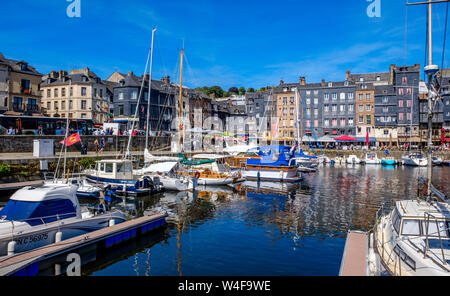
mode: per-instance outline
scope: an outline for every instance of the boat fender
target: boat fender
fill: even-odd
[[[109,227],[116,225],[115,224],[115,220],[114,219],[110,219],[109,222]]]
[[[60,242],[62,239],[62,233],[63,232],[59,231],[55,234],[55,243]]]
[[[17,243],[15,242],[17,241],[10,241],[7,246],[8,257],[9,256],[14,255]]]

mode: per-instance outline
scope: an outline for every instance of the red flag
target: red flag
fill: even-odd
[[[76,133],[70,136],[66,139],[66,145],[69,146],[70,146],[80,141],[80,139],[79,132]],[[64,140],[58,143],[63,144]]]
[[[368,148],[369,144],[369,135],[367,130],[366,132],[366,145]]]

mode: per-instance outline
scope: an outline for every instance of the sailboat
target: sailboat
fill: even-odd
[[[432,53],[432,10],[433,0],[423,3],[411,3],[406,5],[428,4],[428,65],[423,69],[428,78],[428,141],[427,180],[419,177],[419,181],[427,185],[427,195],[425,200],[415,199],[396,201],[393,208],[386,215],[382,207],[376,214],[375,226],[369,234],[370,239],[368,257],[368,265],[369,273],[374,275],[387,274],[398,276],[410,275],[414,276],[421,275],[425,276],[436,275],[450,275],[450,270],[448,258],[450,258],[449,239],[450,205],[448,197],[434,188],[431,183],[432,177],[432,139],[431,135],[432,129],[433,105],[439,101],[441,89],[433,81],[440,68],[433,64]],[[447,5],[448,12],[448,0]]]
[[[131,158],[130,148],[133,132],[135,128],[134,121],[129,137],[126,152],[123,159],[107,160],[100,160],[96,162],[95,169],[88,169],[84,171],[87,179],[91,182],[98,184],[110,185],[118,193],[135,195],[156,193],[161,191],[165,188],[159,181],[159,179],[153,179],[149,176],[136,175],[133,171],[133,164]],[[153,44],[155,28],[152,31],[152,40],[151,49],[148,55],[139,95],[138,101],[134,116],[136,120],[145,83],[145,79],[150,56],[152,62],[153,56]],[[148,85],[150,86],[149,93],[151,93],[151,77]],[[150,105],[150,100],[148,100],[148,105]]]

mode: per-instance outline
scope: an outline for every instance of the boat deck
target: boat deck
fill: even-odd
[[[367,276],[368,274],[367,262],[368,250],[368,233],[357,231],[350,231],[347,236],[339,274],[341,276]]]
[[[128,221],[79,236],[68,239],[26,252],[20,253],[10,256],[5,256],[0,258],[0,276],[9,275],[35,275],[39,269],[39,262],[61,254],[73,251],[91,244],[97,243],[104,240],[106,247],[108,247],[131,238],[135,236],[139,227],[140,233],[144,233],[160,226],[164,223],[163,219],[168,215],[162,213],[149,216],[145,216]]]

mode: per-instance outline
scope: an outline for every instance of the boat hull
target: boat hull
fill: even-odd
[[[267,168],[261,167],[255,168],[251,166],[248,166],[243,175],[244,175],[245,179],[251,181],[264,181],[287,182],[297,182],[302,179],[301,175],[302,174],[298,172],[296,167],[288,167],[284,168],[274,167],[265,167]]]
[[[54,243],[57,231],[62,233],[62,240],[68,239],[77,236],[101,229],[109,226],[109,221],[113,219],[115,225],[125,221],[125,217],[120,211],[115,211],[113,212],[85,219],[75,218],[70,218],[46,224],[42,224],[35,226],[21,227],[15,231],[13,240],[16,242],[14,253],[18,253],[28,251]],[[0,256],[4,256],[8,255],[8,244],[12,241],[11,236],[11,231],[5,231],[4,228],[0,237]],[[11,222],[4,221],[1,223],[9,223]]]
[[[133,180],[121,179],[112,179],[94,176],[90,175],[86,175],[86,178],[91,182],[96,183],[100,183],[106,185],[110,185],[116,189],[118,191],[126,191],[127,193],[136,194],[147,193],[152,191],[153,189],[152,187],[140,186],[137,185],[142,182],[142,181],[131,179]]]

